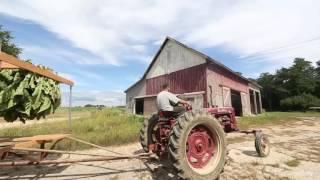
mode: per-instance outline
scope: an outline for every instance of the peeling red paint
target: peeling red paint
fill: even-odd
[[[220,86],[224,86],[229,88],[235,90],[242,92],[248,93],[249,91],[249,89],[248,82],[233,74],[217,66],[212,65],[208,65],[208,75],[207,73],[208,82],[213,82],[209,84],[213,84],[215,83]]]
[[[161,86],[165,83],[169,83],[171,92],[178,94],[193,92],[202,91],[206,91],[206,64],[201,64],[203,65],[200,65],[185,69],[168,74],[152,78],[146,80],[146,94],[149,95],[156,94],[160,92],[161,90]]]

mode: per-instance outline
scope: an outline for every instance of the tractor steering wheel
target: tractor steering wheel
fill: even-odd
[[[189,104],[183,104],[184,108],[185,106],[186,111],[191,111],[192,110],[192,106]]]

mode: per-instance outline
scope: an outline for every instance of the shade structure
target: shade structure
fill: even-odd
[[[3,52],[0,52],[0,69],[4,68],[8,68],[12,69],[13,68],[17,68],[24,69],[49,78],[59,82],[62,83],[72,86],[74,85],[74,82],[72,81],[57,75],[50,71],[43,69],[40,68],[32,64],[21,60],[13,56],[7,54]]]
[[[46,77],[52,79],[56,81],[70,86],[69,103],[69,126],[71,130],[71,121],[72,115],[71,117],[72,98],[72,86],[74,86],[74,82],[58,75],[48,70],[42,69],[32,64],[25,61],[19,59],[13,56],[7,54],[3,52],[1,52],[1,46],[0,49],[0,69],[23,69]]]

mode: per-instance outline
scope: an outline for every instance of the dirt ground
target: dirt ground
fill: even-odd
[[[253,136],[249,136],[237,134],[228,134],[228,160],[224,171],[221,175],[220,179],[224,180],[235,179],[306,179],[320,179],[320,118],[302,118],[298,121],[276,125],[263,128],[264,133],[268,134],[272,145],[271,154],[265,158],[258,158],[253,145]],[[111,162],[102,162],[80,163],[70,165],[64,164],[53,166],[38,166],[10,168],[1,168],[0,175],[0,179],[97,179],[110,179],[114,180],[131,179],[175,179],[176,176],[167,162],[160,162],[155,160],[143,162],[139,160],[120,160]],[[111,147],[112,150],[122,153],[135,154],[141,152],[141,146],[137,143],[118,147]],[[94,153],[109,154],[101,150],[89,150],[81,152],[90,152]],[[68,159],[81,158],[80,156],[63,156],[58,159]]]

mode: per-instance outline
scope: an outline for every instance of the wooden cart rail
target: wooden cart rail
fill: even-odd
[[[94,144],[71,136],[70,134],[53,134],[49,135],[40,135],[28,137],[10,138],[3,138],[0,142],[0,156],[1,160],[5,160],[9,155],[21,158],[22,160],[6,162],[0,162],[0,167],[5,166],[14,166],[37,165],[57,164],[64,163],[86,162],[101,161],[105,161],[127,159],[144,159],[149,157],[150,153],[143,153],[136,155],[130,155],[112,151],[105,147]],[[70,151],[54,150],[55,146],[59,142],[64,139],[67,139],[91,146],[100,149],[101,149],[117,155],[103,155],[99,154],[78,152]],[[79,155],[92,157],[96,158],[88,158],[72,160],[44,160],[48,154],[58,154]],[[29,155],[33,153],[39,153],[39,158]],[[45,149],[47,143],[50,143],[49,149]],[[38,144],[39,148],[33,148]]]

